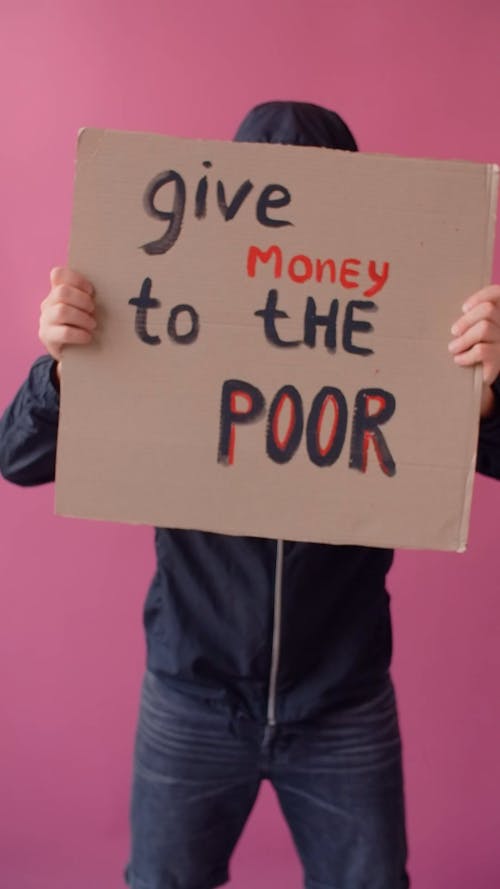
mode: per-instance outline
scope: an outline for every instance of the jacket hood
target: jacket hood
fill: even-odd
[[[244,142],[260,142],[322,147],[352,151],[357,151],[357,144],[351,132],[340,116],[333,111],[320,106],[309,103],[289,101],[273,101],[261,104],[252,109],[243,120],[236,133],[233,141]]]

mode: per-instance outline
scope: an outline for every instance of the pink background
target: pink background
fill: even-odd
[[[5,3],[1,13],[1,233],[3,340],[0,356],[0,408],[11,398],[40,349],[37,339],[38,305],[47,292],[49,267],[65,262],[70,216],[75,135],[81,125],[164,132],[184,136],[228,139],[249,106],[271,98],[294,98],[326,104],[344,114],[364,150],[423,156],[500,161],[499,70],[500,7],[497,0],[474,3],[341,0],[337,3],[219,0],[207,2],[28,0],[17,10]],[[119,889],[127,850],[127,819],[131,753],[144,650],[140,615],[146,586],[153,567],[151,530],[59,519],[52,516],[53,489],[20,490],[0,480],[0,692],[2,720],[0,735],[0,882],[11,889]],[[497,517],[500,506],[500,488],[494,481],[478,479],[467,555],[400,553],[391,577],[395,631],[395,667],[405,748],[411,871],[415,889],[495,887],[499,878],[500,620]],[[301,870],[271,791],[265,786],[233,861],[232,889],[299,889]],[[499,250],[494,274],[500,278]]]

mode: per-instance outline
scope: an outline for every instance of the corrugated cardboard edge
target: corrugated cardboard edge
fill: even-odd
[[[67,254],[67,263],[69,267],[73,267],[72,259],[74,222],[76,209],[75,204],[75,199],[77,183],[77,177],[82,175],[83,168],[88,159],[88,150],[91,150],[90,159],[97,154],[106,135],[106,129],[87,127],[80,127],[77,132],[76,147],[74,162],[73,190],[71,216],[70,233]],[[59,446],[64,420],[64,407],[65,403],[64,386],[64,373],[61,373],[59,400],[59,416],[57,438],[55,469],[54,512],[57,516],[65,514],[60,510],[58,500],[58,488],[59,460],[60,450]],[[72,346],[66,346],[61,359],[62,366],[64,366],[64,352]],[[84,158],[83,151],[87,152]],[[89,143],[89,148],[84,143]]]
[[[477,431],[480,420],[480,409],[482,385],[482,371],[481,366],[477,365],[474,370],[474,393],[475,405],[474,421],[471,425],[471,437],[473,436],[476,443],[464,490],[464,496],[457,552],[463,553],[466,549],[477,457]],[[497,213],[500,167],[495,164],[488,164],[486,168],[486,188],[489,193],[489,210],[485,225],[485,247],[483,261],[483,277],[482,286],[486,286],[491,282]]]
[[[75,203],[77,183],[77,178],[83,177],[86,165],[96,157],[106,137],[107,130],[103,129],[88,127],[83,127],[78,130],[77,137],[74,171],[73,192],[73,198],[71,218],[70,236],[68,252],[68,262],[71,266],[72,260],[73,238],[74,225],[76,208]]]

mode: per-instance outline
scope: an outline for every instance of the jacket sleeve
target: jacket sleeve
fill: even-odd
[[[59,395],[52,378],[54,361],[48,354],[35,361],[26,380],[3,415],[0,420],[0,472],[7,480],[22,486],[37,485],[53,481],[55,476],[55,462],[59,409]]]
[[[492,415],[480,423],[476,470],[482,474],[493,478],[500,479],[500,375],[496,380],[492,387],[495,395],[495,406]]]

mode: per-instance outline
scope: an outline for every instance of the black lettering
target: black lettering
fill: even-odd
[[[329,352],[335,352],[336,348],[336,335],[339,300],[335,299],[331,301],[330,308],[328,315],[318,315],[316,312],[316,304],[314,298],[310,296],[307,299],[304,323],[304,344],[311,348],[315,347],[316,343],[316,333],[317,327],[322,326],[326,327],[325,334],[325,346]]]
[[[287,206],[291,201],[291,195],[287,188],[278,184],[271,184],[264,188],[258,200],[256,211],[257,219],[262,225],[270,227],[281,227],[294,224],[289,221],[269,218],[267,212],[269,208],[275,207],[277,208]],[[281,194],[281,197],[273,198],[271,196],[275,192]]]
[[[271,404],[268,417],[266,441],[266,450],[269,457],[275,462],[279,464],[287,463],[294,455],[300,443],[304,424],[302,399],[297,389],[291,385],[284,385],[276,394]],[[288,425],[285,434],[281,437],[279,427],[280,415],[287,400],[290,405],[290,415]]]
[[[150,297],[152,282],[148,276],[143,282],[139,297],[131,298],[127,303],[136,307],[135,322],[135,332],[141,341],[150,345],[156,345],[162,342],[158,335],[150,335],[147,331],[147,313],[149,309],[161,307],[160,300]]]
[[[199,315],[193,307],[187,304],[179,304],[172,309],[169,318],[167,328],[168,335],[174,342],[182,344],[191,344],[197,339],[199,332]],[[178,317],[182,312],[186,312],[190,316],[191,324],[191,329],[183,334],[177,333],[177,321]]]
[[[156,255],[163,254],[173,247],[181,231],[185,207],[186,191],[185,183],[180,174],[173,170],[169,170],[154,177],[148,185],[144,195],[144,208],[149,216],[164,221],[168,221],[169,225],[161,238],[142,245],[142,249],[149,255]],[[168,211],[159,210],[155,204],[155,198],[159,190],[170,183],[174,183],[174,195],[172,203],[172,209]]]
[[[355,309],[367,312],[372,312],[377,310],[377,305],[372,302],[365,302],[353,300],[347,304],[344,321],[343,330],[343,337],[342,341],[344,350],[349,353],[365,356],[373,354],[373,349],[357,346],[353,344],[352,339],[353,332],[367,333],[373,331],[373,325],[367,321],[354,320],[353,314]]]
[[[271,344],[283,347],[295,347],[300,345],[300,340],[290,341],[286,341],[280,338],[277,331],[275,322],[277,318],[288,318],[289,316],[285,311],[277,309],[278,293],[276,289],[269,290],[265,309],[255,311],[255,315],[264,319],[264,331],[266,338]]]
[[[357,394],[354,408],[349,467],[366,473],[369,442],[373,442],[379,464],[384,473],[392,478],[396,473],[396,465],[380,427],[389,421],[395,412],[396,402],[394,395],[382,389],[375,388],[360,390]],[[374,400],[380,408],[374,413],[370,413],[370,404]]]
[[[309,457],[314,464],[321,467],[333,465],[340,455],[345,441],[347,426],[348,411],[346,399],[342,392],[338,388],[325,386],[321,389],[314,398],[308,419],[306,433],[306,440]],[[329,402],[333,406],[334,412],[334,418],[326,445],[321,446],[320,438],[326,406]]]
[[[206,203],[208,187],[208,181],[207,176],[203,176],[200,180],[198,184],[195,196],[195,217],[198,219],[205,219],[207,210]],[[209,161],[204,161],[203,166],[208,169],[212,167],[212,163]]]
[[[230,465],[234,464],[235,436],[235,426],[248,424],[258,419],[264,410],[265,406],[264,397],[258,388],[243,380],[231,379],[224,382],[221,395],[220,432],[218,454],[218,462],[223,464]],[[238,398],[246,403],[242,410],[237,404]]]
[[[221,179],[217,183],[217,199],[219,208],[226,222],[234,218],[240,207],[243,202],[253,188],[253,184],[250,180],[246,180],[238,189],[232,199],[228,206],[225,193],[225,187]]]

